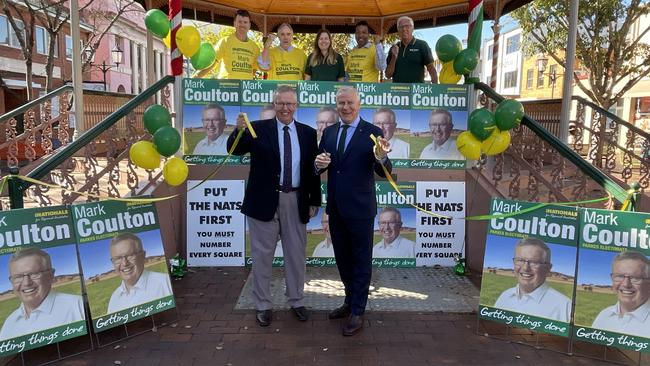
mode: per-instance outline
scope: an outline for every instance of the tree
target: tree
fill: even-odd
[[[650,30],[650,26],[641,24],[639,20],[650,12],[647,0],[601,0],[594,2],[586,0],[579,0],[578,35],[576,47],[576,59],[589,73],[588,80],[580,80],[575,72],[573,76],[577,86],[593,101],[607,110],[639,81],[650,74],[650,45],[640,41]],[[540,52],[549,55],[564,68],[566,59],[565,50],[569,29],[569,1],[555,0],[536,0],[527,6],[517,9],[512,13],[512,17],[518,21],[523,31],[524,52],[530,56]]]

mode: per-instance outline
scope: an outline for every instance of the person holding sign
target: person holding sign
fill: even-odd
[[[413,36],[414,26],[414,22],[412,18],[405,16],[401,16],[397,21],[397,28],[400,38],[400,42],[392,46],[387,57],[386,77],[391,78],[394,83],[424,83],[424,69],[428,71],[432,83],[438,83],[437,74],[434,65],[434,60],[431,49],[425,41],[417,39]]]
[[[315,248],[312,255],[314,257],[334,257],[334,252],[331,235],[329,228],[329,218],[328,214],[324,212],[321,218],[322,229],[325,236],[325,239],[318,244]]]
[[[521,240],[516,244],[513,261],[514,265],[514,274],[518,283],[515,287],[505,290],[499,297],[494,306],[497,308],[563,322],[570,322],[571,300],[560,292],[552,288],[546,283],[546,279],[552,268],[550,248],[541,240],[530,236]]]
[[[226,116],[224,108],[217,104],[207,104],[204,108],[202,114],[202,123],[206,136],[206,137],[199,141],[195,147],[193,153],[195,155],[227,155],[226,142],[227,144],[227,136],[223,135],[226,123]]]
[[[400,235],[402,224],[401,213],[396,209],[392,207],[384,207],[381,212],[378,219],[379,227],[383,239],[373,247],[373,258],[415,258],[415,242],[405,238]]]
[[[82,296],[61,293],[51,289],[55,279],[54,275],[55,270],[52,266],[50,255],[39,248],[27,248],[15,252],[9,260],[9,279],[12,285],[14,293],[20,301],[20,306],[7,317],[0,331],[0,341],[84,320],[84,309]]]
[[[373,37],[374,43],[369,43],[369,24],[365,21],[358,21],[355,27],[355,39],[357,44],[346,57],[346,62],[345,66],[350,82],[378,82],[380,77],[380,73],[386,69],[386,61],[381,40],[381,36],[377,35]]]
[[[351,336],[363,328],[363,316],[366,307],[372,270],[372,254],[373,224],[377,209],[374,173],[385,177],[383,166],[390,173],[392,166],[387,155],[390,150],[390,144],[382,135],[381,129],[359,118],[360,104],[360,95],[353,86],[343,86],[338,89],[336,96],[337,110],[340,122],[325,129],[320,145],[320,154],[316,157],[315,164],[320,174],[328,169],[327,200],[326,212],[329,216],[330,229],[336,262],[346,293],[344,304],[329,314],[330,319],[348,318],[341,329],[344,336]],[[377,136],[377,145],[373,142],[372,135]]]
[[[304,51],[292,45],[293,39],[293,30],[290,24],[284,23],[278,27],[277,31],[278,35],[270,34],[264,44],[264,48],[258,59],[258,63],[261,69],[268,72],[268,80],[303,80],[304,67],[307,59]],[[280,38],[280,45],[276,47],[270,48],[276,38]]]
[[[108,314],[126,309],[172,295],[171,283],[167,274],[145,270],[144,267],[146,255],[141,239],[136,235],[128,232],[124,232],[113,237],[109,244],[110,258],[116,274],[121,278],[122,282],[113,292],[108,303]]]
[[[616,255],[613,260],[611,277],[613,290],[616,294],[618,299],[617,303],[602,310],[593,322],[592,327],[598,329],[650,338],[650,259],[641,253],[632,251],[625,251]]]
[[[391,150],[388,155],[390,159],[406,159],[409,157],[410,149],[410,144],[394,136],[396,129],[396,116],[394,111],[389,108],[378,108],[373,116],[373,124],[381,128],[385,138],[390,142]]]
[[[315,81],[344,81],[345,77],[345,71],[343,57],[333,49],[331,33],[326,29],[322,29],[318,31],[315,39],[312,53],[308,56],[306,66],[304,79]]]
[[[293,314],[301,321],[308,320],[308,313],[304,305],[306,225],[310,218],[316,215],[321,204],[320,180],[314,171],[313,162],[317,152],[316,130],[294,120],[297,104],[296,90],[287,85],[277,87],[273,100],[276,112],[276,118],[252,122],[252,127],[257,135],[255,139],[247,128],[245,118],[240,113],[236,128],[229,137],[228,148],[233,150],[234,155],[250,154],[250,172],[241,211],[247,218],[251,239],[252,275],[252,296],[257,310],[256,319],[260,326],[270,326],[272,315],[272,302],[270,288],[270,281],[273,257],[279,235],[282,243],[285,269],[286,295]],[[234,144],[240,129],[245,129],[238,143]]]
[[[218,69],[217,79],[233,79],[250,80],[254,79],[255,71],[259,69],[257,60],[260,53],[259,49],[252,39],[248,38],[248,33],[251,27],[250,16],[249,11],[240,9],[236,11],[233,25],[235,29],[235,33],[219,40],[215,48],[216,57],[214,62],[211,66],[197,72],[194,76],[200,78],[205,76],[213,69]]]
[[[437,109],[432,111],[428,123],[431,133],[433,143],[426,145],[420,155],[420,159],[460,160],[466,159],[461,155],[456,147],[455,139],[450,138],[453,129],[452,116],[450,112],[444,109]]]

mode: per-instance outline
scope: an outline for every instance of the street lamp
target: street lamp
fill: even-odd
[[[102,72],[103,76],[103,81],[104,91],[106,91],[107,86],[106,75],[109,70],[113,69],[117,69],[122,62],[123,58],[123,52],[116,43],[111,51],[111,60],[114,65],[107,65],[105,60],[100,64],[95,64],[91,62],[94,61],[94,54],[93,50],[89,47],[84,50],[85,55],[86,53],[86,58],[91,60],[90,66],[96,68]]]
[[[551,67],[550,73],[544,73],[548,63],[548,59],[543,53],[539,53],[537,57],[536,62],[538,71],[541,73],[549,76],[549,82],[552,87],[551,99],[555,98],[554,97],[554,90],[556,83],[557,78],[562,74],[557,74],[556,67]]]

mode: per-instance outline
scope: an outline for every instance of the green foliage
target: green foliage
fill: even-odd
[[[650,74],[650,46],[639,41],[650,31],[650,26],[638,20],[650,12],[647,0],[600,0],[596,2],[579,0],[579,8],[576,53],[576,58],[589,74],[588,80],[580,80],[574,75],[577,85],[593,100],[606,109],[612,105],[639,81]],[[564,67],[566,59],[564,52],[569,34],[569,2],[557,0],[537,0],[514,11],[511,16],[517,20],[523,30],[523,44],[525,53],[529,56],[539,53],[548,54]]]

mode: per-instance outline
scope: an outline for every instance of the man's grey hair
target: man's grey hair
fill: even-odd
[[[446,116],[449,123],[452,124],[453,124],[452,117],[451,113],[448,110],[440,108],[441,109],[436,109],[431,112],[429,119],[430,121],[431,117],[432,117],[437,114],[442,114]]]
[[[650,260],[643,254],[639,252],[633,251],[624,251],[617,254],[614,258],[612,262],[612,269],[616,262],[624,260],[635,260],[639,261],[645,265],[645,277],[650,279]]]
[[[277,100],[277,96],[282,93],[292,93],[296,98],[297,100],[297,95],[296,90],[292,86],[286,85],[282,85],[278,86],[274,93],[273,100]]]
[[[220,110],[223,114],[225,117],[225,112],[224,108],[220,105],[215,103],[206,104],[203,110],[204,111],[212,109],[216,109]]]
[[[336,118],[337,114],[337,113],[336,109],[330,106],[324,106],[319,109],[317,114],[319,114],[323,112],[330,112],[334,114]]]
[[[277,28],[277,32],[280,32],[281,29],[286,27],[290,29],[292,33],[294,32],[292,26],[288,23],[285,22],[285,23],[280,24]]]
[[[414,23],[413,19],[407,16],[403,16],[399,18],[398,19],[396,23],[396,27],[400,28],[399,27],[400,23],[401,23],[405,20],[409,22],[407,23],[411,23],[409,24],[414,27]]]
[[[352,94],[358,99],[356,100],[360,100],[360,96],[358,91],[355,87],[348,85],[344,85],[346,86],[342,86],[337,90],[336,94],[336,98],[337,100],[340,95],[347,94]]]
[[[515,253],[518,248],[526,246],[531,246],[539,248],[543,250],[545,254],[545,262],[549,264],[551,263],[551,252],[549,247],[541,240],[536,238],[529,237],[522,239],[516,244],[515,249]]]
[[[24,249],[21,249],[13,253],[9,260],[9,264],[10,264],[19,260],[27,257],[34,256],[38,257],[41,261],[41,262],[45,267],[45,269],[53,269],[52,266],[51,259],[50,255],[46,252],[39,248],[28,248]]]
[[[399,210],[393,207],[383,207],[379,215],[380,216],[385,213],[391,213],[391,212],[396,214],[398,219],[400,223],[402,223],[402,219],[401,214]]]
[[[136,247],[136,250],[141,251],[143,250],[142,240],[136,235],[132,233],[128,232],[124,232],[117,235],[110,241],[109,247],[111,247],[116,244],[123,241],[130,241],[134,243]]]
[[[382,113],[386,113],[389,114],[391,122],[396,124],[396,115],[394,111],[392,109],[384,107],[381,107],[375,111],[375,115]]]

